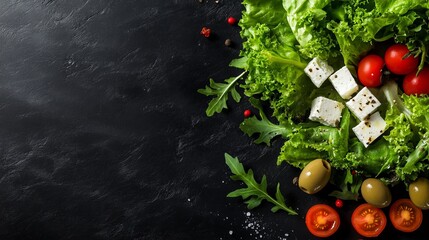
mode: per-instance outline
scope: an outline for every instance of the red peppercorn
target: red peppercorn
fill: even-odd
[[[211,33],[211,29],[206,27],[203,27],[200,33],[202,35],[207,38],[210,37]]]
[[[340,199],[336,199],[335,204],[336,207],[338,208],[342,208],[343,206],[343,201]]]
[[[355,170],[351,170],[351,174],[354,175],[358,174],[357,173],[357,171]]]
[[[252,112],[248,109],[246,109],[243,113],[244,117],[247,118],[251,116],[252,114]]]
[[[237,23],[237,19],[233,17],[229,17],[227,20],[228,24],[233,25],[235,25]]]

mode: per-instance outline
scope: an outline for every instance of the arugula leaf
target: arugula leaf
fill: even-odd
[[[294,210],[285,204],[285,199],[280,190],[280,185],[278,182],[275,197],[270,196],[267,191],[267,182],[265,174],[262,178],[261,183],[259,183],[255,180],[252,169],[249,169],[247,173],[243,166],[236,157],[234,158],[226,152],[225,155],[225,160],[231,171],[234,175],[230,179],[242,181],[246,184],[247,188],[238,189],[228,194],[227,197],[242,197],[246,204],[249,209],[252,209],[259,206],[263,200],[265,200],[275,205],[271,210],[272,212],[276,212],[280,210],[284,210],[290,215],[295,215],[299,214]]]
[[[333,174],[337,176],[342,176],[342,177],[335,180],[334,184],[339,186],[341,190],[336,190],[332,191],[329,195],[340,199],[347,200],[353,200],[357,201],[359,196],[359,190],[361,186],[362,182],[362,178],[356,175],[352,175],[349,169],[343,174]]]
[[[249,136],[251,136],[255,134],[259,134],[258,138],[255,141],[256,144],[264,143],[270,146],[270,143],[273,138],[280,135],[286,138],[293,130],[291,126],[277,125],[271,122],[266,116],[263,111],[261,101],[254,98],[250,98],[249,100],[253,106],[259,110],[260,120],[255,116],[246,119],[240,124],[240,129]]]
[[[237,91],[235,87],[238,80],[247,72],[245,71],[238,76],[226,79],[224,83],[217,83],[212,79],[210,79],[210,84],[203,89],[199,89],[198,92],[207,96],[215,96],[209,103],[206,112],[206,116],[212,116],[215,112],[220,113],[224,109],[228,108],[226,103],[228,99],[229,93],[230,93],[233,99],[237,102],[241,101],[241,96]]]

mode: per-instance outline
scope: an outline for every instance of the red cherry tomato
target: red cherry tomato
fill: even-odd
[[[409,95],[413,94],[417,95],[424,94],[429,94],[429,66],[425,66],[419,73],[416,77],[416,71],[405,76],[405,77],[403,81],[403,89],[405,93]]]
[[[382,83],[382,71],[384,64],[383,58],[377,55],[371,54],[366,56],[359,62],[358,67],[358,78],[363,85],[367,87],[377,87],[381,85]]]
[[[340,218],[338,213],[331,207],[327,205],[323,204],[316,204],[308,210],[305,218],[305,222],[308,229],[314,236],[319,237],[328,237],[335,233],[338,229],[340,225]]]
[[[353,228],[361,235],[365,237],[377,237],[384,229],[386,227],[387,219],[385,215],[382,210],[369,204],[365,203],[358,206],[353,212],[351,220]]]
[[[417,207],[412,203],[410,199],[399,199],[393,203],[393,204],[390,208],[389,212],[389,216],[393,226],[398,230],[405,232],[412,232],[418,229],[422,222],[423,215],[421,209]]]
[[[410,73],[416,71],[419,64],[419,59],[411,55],[407,57],[407,54],[409,54],[409,51],[406,45],[402,44],[396,44],[391,46],[386,50],[384,58],[387,68],[393,73],[400,75],[405,75]]]

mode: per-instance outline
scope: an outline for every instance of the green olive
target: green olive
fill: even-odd
[[[422,209],[429,209],[429,180],[426,178],[420,177],[414,182],[409,185],[409,195],[412,202],[418,207]]]
[[[306,165],[300,174],[298,181],[298,186],[299,184],[300,189],[309,194],[313,194],[318,192],[326,186],[330,178],[331,172],[331,167],[329,163],[325,160],[319,159],[315,159]]]
[[[365,201],[374,206],[379,208],[383,208],[389,206],[391,202],[392,198],[392,197],[391,193],[389,189],[381,180],[374,178],[366,178],[368,179],[364,180],[361,186],[361,190],[362,196],[363,197]]]

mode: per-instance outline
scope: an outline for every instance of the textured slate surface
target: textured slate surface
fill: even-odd
[[[238,73],[227,67],[230,60],[238,56],[240,47],[239,28],[229,26],[224,20],[230,15],[239,18],[241,9],[240,1],[190,0],[1,0],[0,8],[0,239],[142,239],[146,240],[219,239],[313,239],[302,224],[306,209],[313,204],[324,202],[332,205],[334,200],[323,194],[308,197],[291,184],[298,171],[285,165],[277,167],[275,161],[281,142],[277,140],[272,147],[257,146],[238,129],[243,110],[250,106],[245,102],[234,105],[226,112],[207,119],[204,113],[208,99],[195,91],[206,84],[209,76],[218,81]],[[239,183],[231,181],[223,157],[224,151],[237,156],[249,167],[253,168],[257,177],[267,174],[271,190],[279,180],[289,204],[297,208],[300,213],[298,217],[281,213],[271,214],[269,204],[264,204],[250,213],[240,199],[227,199],[225,194],[239,187]],[[347,203],[347,207],[340,211],[344,224],[336,238],[358,239],[348,224],[352,208],[357,203]],[[401,235],[389,228],[383,236],[395,234],[399,239],[410,239],[424,233],[422,229],[414,235]],[[211,27],[216,34],[211,40],[198,35],[203,26]],[[222,46],[226,38],[231,38],[235,43],[233,48]]]

